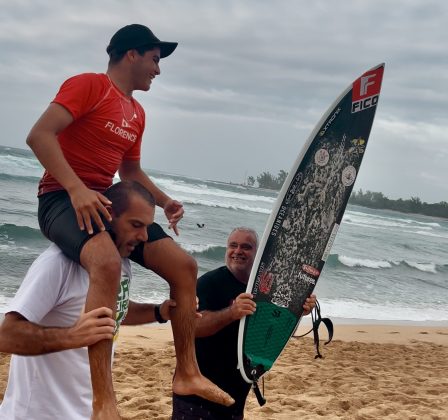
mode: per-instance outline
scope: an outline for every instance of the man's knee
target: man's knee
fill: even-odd
[[[184,271],[192,275],[193,275],[194,279],[196,280],[198,269],[197,263],[195,259],[190,255],[185,252],[184,252],[182,257],[180,259],[179,264],[181,264]]]
[[[175,274],[166,279],[170,284],[170,286],[179,286],[183,288],[196,289],[196,285],[197,279],[198,268],[196,260],[190,255],[184,252],[177,254],[177,259],[171,263],[175,265],[176,269],[175,270],[177,274]]]
[[[101,282],[101,278],[107,278],[109,282],[115,279],[118,284],[121,272],[121,258],[115,245],[112,241],[109,235],[106,233],[97,235],[85,244],[81,252],[81,263],[89,274],[91,280],[96,281],[97,276]]]

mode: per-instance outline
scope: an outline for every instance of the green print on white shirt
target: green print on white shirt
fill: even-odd
[[[129,295],[130,277],[127,273],[123,273],[120,282],[120,289],[117,298],[116,316],[114,336],[114,341],[118,337],[118,333],[121,323],[127,314],[129,305]]]

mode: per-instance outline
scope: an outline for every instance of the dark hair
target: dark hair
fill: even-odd
[[[149,203],[151,207],[155,207],[155,200],[152,194],[138,182],[134,181],[122,181],[113,185],[106,190],[104,194],[112,203],[112,208],[116,216],[119,216],[128,209],[129,205],[129,197],[133,194],[137,194]]]
[[[114,49],[109,52],[109,65],[113,65],[116,64],[122,60],[125,55],[129,50],[123,51],[118,51]],[[140,56],[143,56],[146,52],[155,48],[157,46],[150,44],[139,47],[133,48],[137,51]]]

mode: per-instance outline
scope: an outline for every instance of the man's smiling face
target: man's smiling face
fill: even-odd
[[[228,268],[236,278],[242,282],[247,283],[249,278],[256,253],[257,245],[257,240],[253,233],[241,230],[235,230],[229,237],[227,243],[227,248],[225,257],[225,261]]]

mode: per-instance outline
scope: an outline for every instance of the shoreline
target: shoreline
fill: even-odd
[[[334,325],[349,326],[381,326],[414,327],[433,327],[448,328],[448,320],[442,320],[438,321],[432,320],[417,321],[411,320],[384,320],[372,319],[350,318],[333,317],[330,315],[324,317],[329,317],[333,322]],[[300,321],[299,330],[304,326],[311,328],[311,316],[306,316]],[[143,324],[144,327],[160,326],[157,323],[155,324]],[[4,312],[0,312],[0,324],[4,317]],[[163,327],[167,327],[171,324],[169,322]]]
[[[448,326],[406,325],[389,324],[385,325],[360,323],[344,324],[333,319],[335,330],[333,341],[327,345],[323,344],[326,339],[325,327],[320,330],[322,359],[315,359],[315,349],[312,337],[292,338],[271,370],[264,375],[263,389],[267,403],[263,407],[259,406],[253,393],[249,393],[245,410],[245,420],[287,420],[298,418],[305,420],[326,419],[348,420],[385,418],[392,420],[429,418],[438,419],[445,418],[448,408]],[[174,343],[170,323],[121,327],[114,358],[113,375],[118,407],[123,419],[158,419],[169,420],[171,416],[171,386],[175,365]],[[9,355],[0,354],[0,401],[2,400],[8,376]],[[305,319],[299,329],[308,327]]]
[[[421,342],[430,343],[438,345],[448,346],[448,324],[436,326],[423,324],[417,325],[362,323],[346,324],[335,322],[333,319],[334,329],[333,341],[341,341],[347,343],[358,342],[365,343],[409,345]],[[124,341],[130,341],[134,342],[139,339],[151,340],[155,346],[159,347],[173,342],[172,330],[169,323],[162,326],[158,324],[148,324],[140,326],[125,326],[121,327],[118,341],[118,345]],[[299,327],[291,339],[298,340],[298,336],[306,332],[310,329],[311,323],[301,323]],[[327,340],[328,334],[325,327],[321,326],[319,330],[321,345]],[[312,332],[303,338],[312,339]]]

